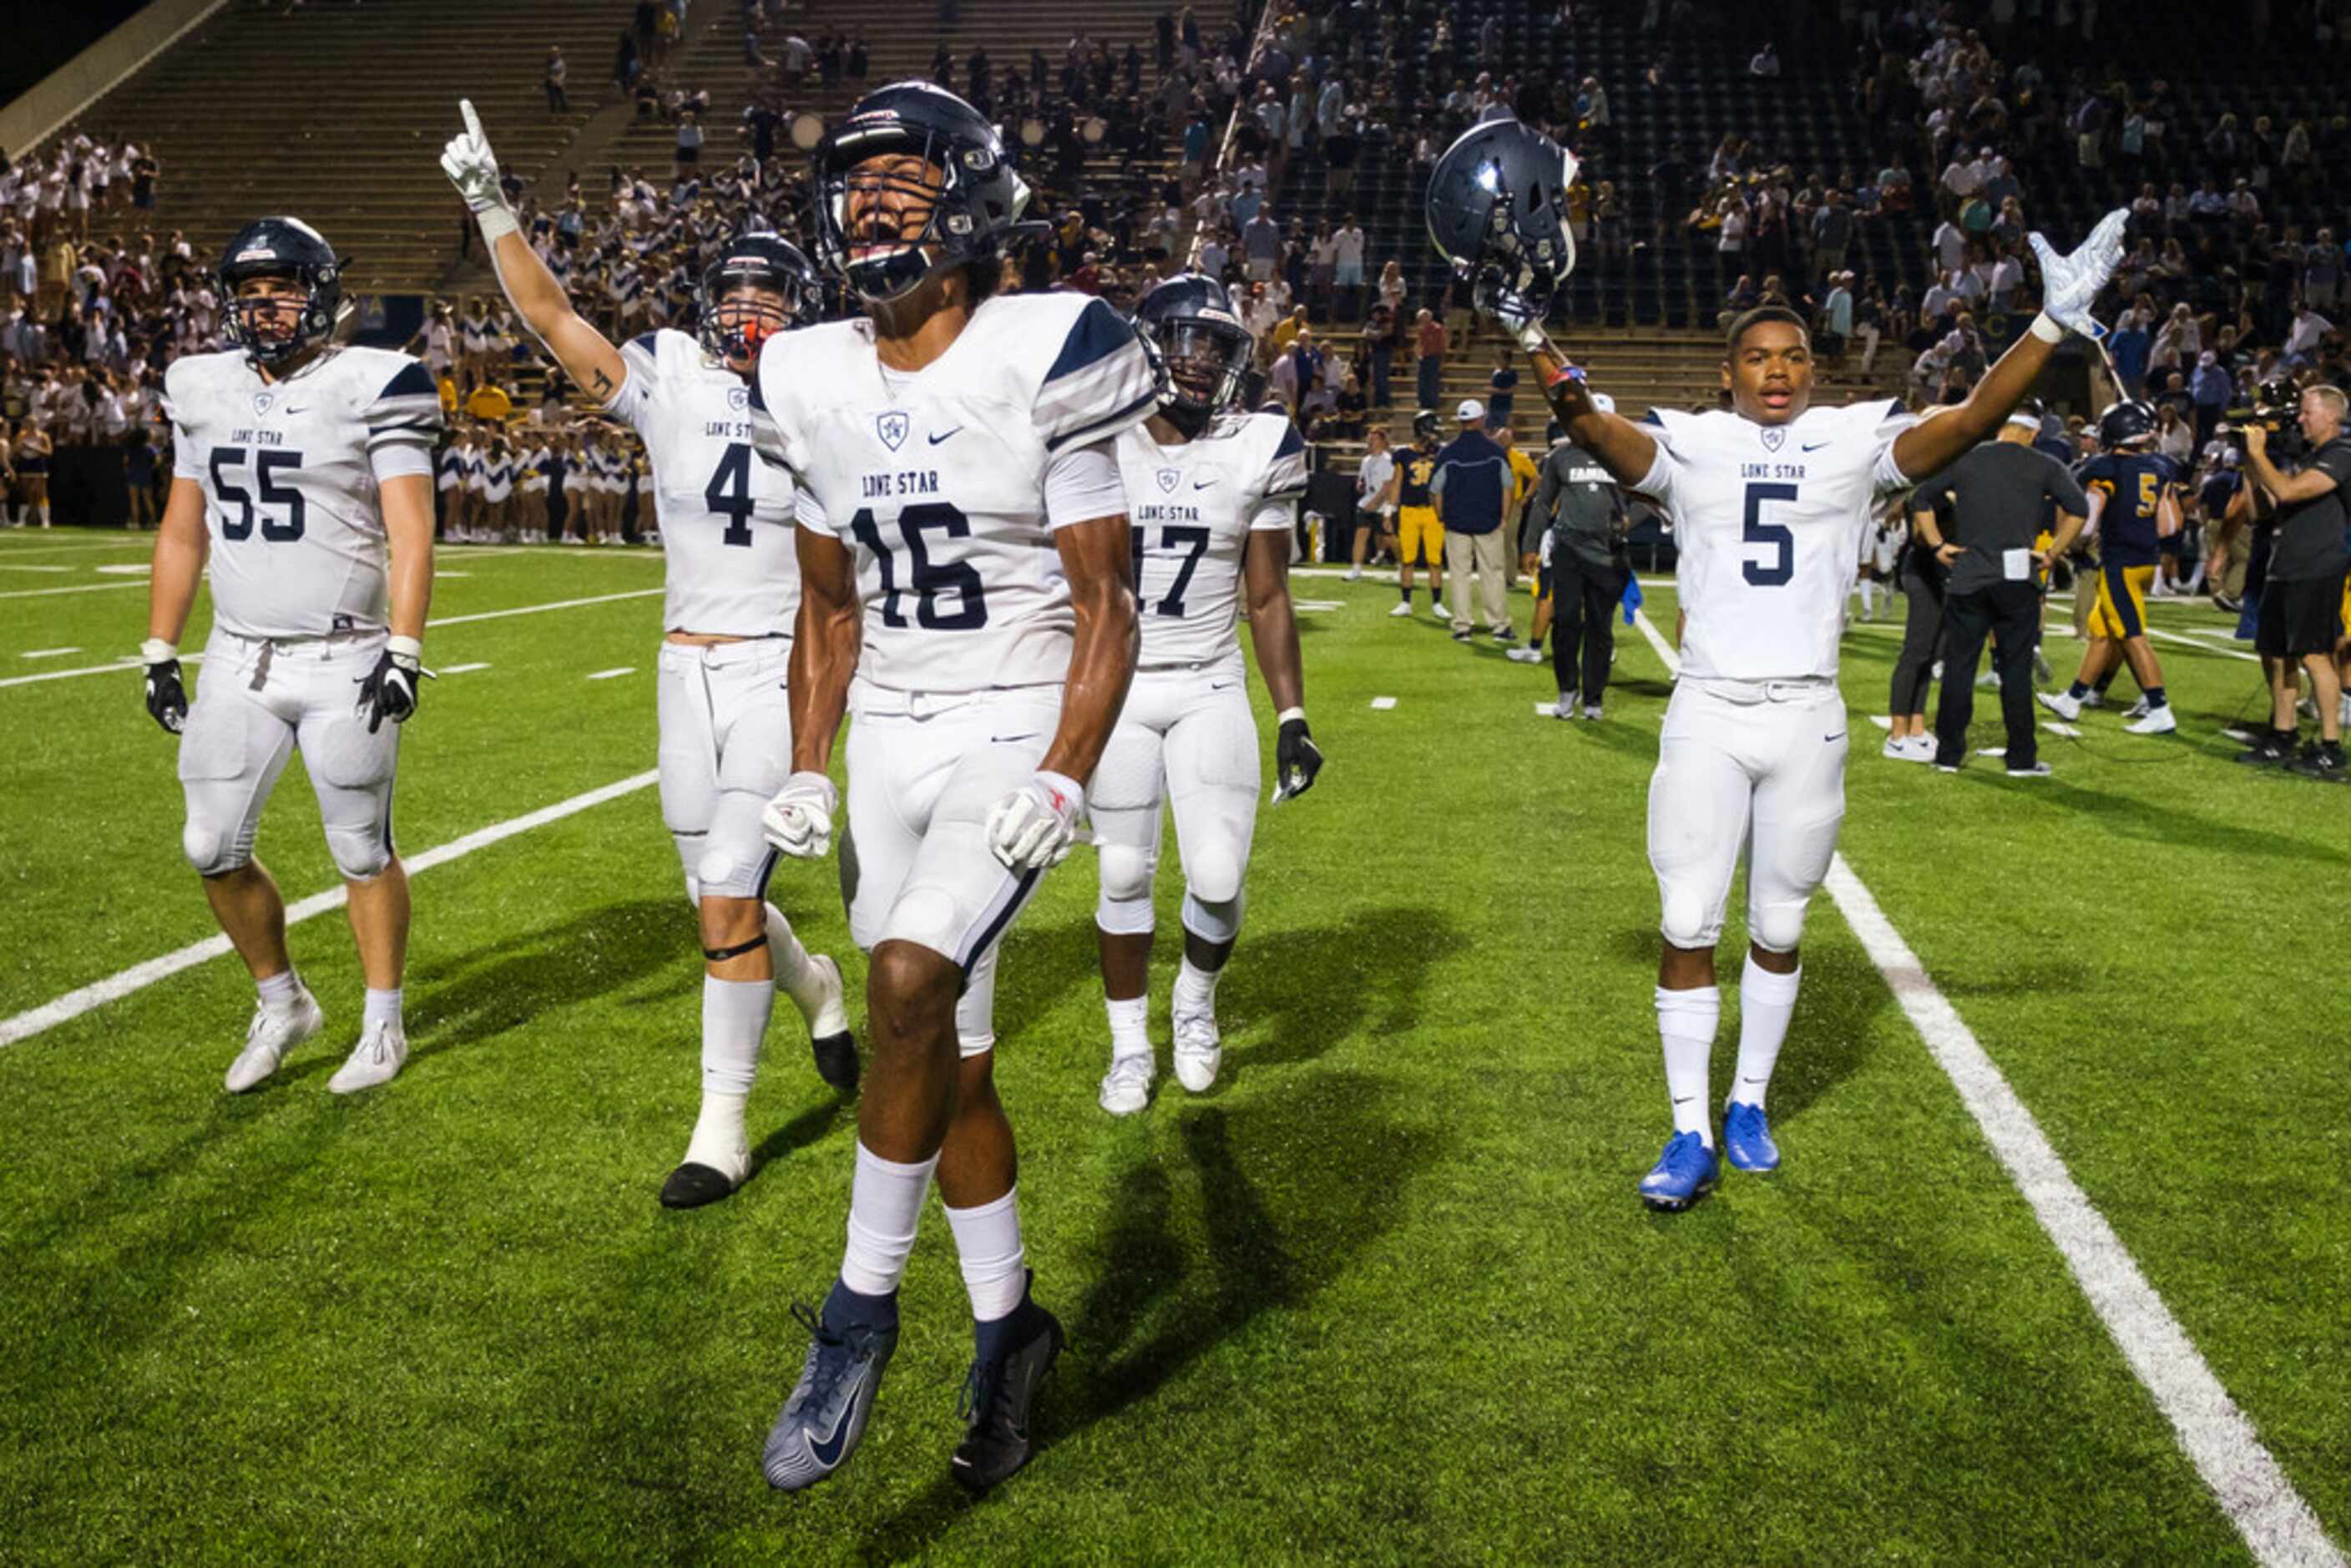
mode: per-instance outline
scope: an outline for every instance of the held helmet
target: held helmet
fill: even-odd
[[[863,97],[814,151],[818,256],[868,302],[901,298],[939,270],[997,256],[1007,240],[1043,228],[1019,221],[1031,194],[1009,162],[1002,141],[987,120],[961,98],[929,82],[909,81],[886,86]],[[938,187],[902,174],[871,177],[859,183],[869,200],[893,196],[903,203],[893,233],[884,235],[878,224],[862,235],[850,235],[852,172],[868,159],[891,154],[916,156],[939,172]],[[908,208],[924,212],[919,228],[907,232],[904,215]]]
[[[1566,225],[1568,194],[1579,168],[1573,154],[1514,118],[1482,121],[1468,130],[1439,157],[1432,171],[1426,200],[1426,225],[1436,247],[1471,285],[1474,308],[1512,324],[1538,320],[1575,265],[1574,244]]]
[[[1170,277],[1151,289],[1137,305],[1133,319],[1162,377],[1161,411],[1188,436],[1196,436],[1214,416],[1233,404],[1249,364],[1254,343],[1221,283],[1202,274],[1187,273]]]
[[[345,264],[316,229],[288,215],[260,218],[243,228],[228,242],[216,272],[223,296],[224,336],[256,362],[270,368],[284,364],[332,333],[340,302],[340,276]],[[308,294],[291,332],[274,330],[275,308],[266,300],[239,298],[238,284],[256,277],[283,277],[299,284]]]
[[[820,294],[817,274],[799,248],[773,232],[758,231],[739,235],[703,271],[696,288],[697,338],[705,351],[720,361],[754,360],[765,340],[786,329]],[[773,292],[782,299],[780,307],[746,301],[726,302],[728,292],[746,286]]]
[[[2124,400],[2111,404],[2100,413],[2098,425],[2100,444],[2107,451],[2116,451],[2152,440],[2155,434],[2156,416],[2153,407],[2145,402]]]

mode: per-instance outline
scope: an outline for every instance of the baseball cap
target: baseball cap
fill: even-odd
[[[1472,399],[1463,401],[1457,410],[1457,420],[1465,423],[1482,421],[1486,413],[1484,405],[1477,400]]]

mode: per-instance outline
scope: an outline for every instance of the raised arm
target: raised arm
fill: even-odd
[[[1576,445],[1593,454],[1621,486],[1635,490],[1656,463],[1657,444],[1634,423],[1615,413],[1600,410],[1592,401],[1589,389],[1581,376],[1569,375],[1563,360],[1547,339],[1524,342],[1533,365],[1543,381],[1546,401]]]
[[[573,382],[603,404],[619,392],[627,372],[618,351],[601,331],[576,312],[564,290],[532,249],[505,201],[496,161],[470,100],[460,100],[466,131],[448,142],[441,160],[444,171],[475,215],[507,299]]]

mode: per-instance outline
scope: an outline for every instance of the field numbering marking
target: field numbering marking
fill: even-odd
[[[2072,1176],[2032,1114],[1840,852],[1833,856],[1824,887],[2029,1205],[2127,1363],[2173,1427],[2180,1445],[2259,1562],[2267,1564],[2343,1564],[2342,1555],[2113,1229]],[[1669,672],[1678,675],[1679,659],[1644,611],[1635,612],[1635,623]]]

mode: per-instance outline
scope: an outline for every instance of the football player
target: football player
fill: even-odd
[[[1066,854],[1134,670],[1137,632],[1128,566],[1132,544],[1114,438],[1154,411],[1159,389],[1147,351],[1127,319],[1081,293],[998,296],[1002,245],[1019,232],[1028,193],[988,121],[956,96],[926,83],[899,83],[862,97],[814,153],[820,254],[864,305],[859,318],[793,330],[767,345],[758,378],[775,453],[799,482],[800,622],[790,669],[795,771],[767,813],[769,840],[798,857],[827,852],[837,800],[826,769],[848,711],[848,829],[841,853],[852,936],[868,951],[871,1045],[841,1273],[819,1312],[799,1312],[814,1335],[799,1380],[768,1437],[763,1467],[771,1485],[795,1490],[821,1481],[854,1453],[898,1334],[897,1289],[935,1173],[977,1322],[965,1432],[950,1472],[975,1491],[1004,1480],[1029,1458],[1034,1393],[1062,1345],[1061,1324],[1029,1295],[1016,1200],[1013,1134],[992,1080],[996,946],[1048,868]]]
[[[834,959],[808,953],[766,893],[777,858],[762,837],[760,813],[790,772],[790,712],[785,687],[799,600],[790,477],[754,459],[749,416],[759,347],[789,324],[809,290],[812,272],[797,248],[773,234],[746,235],[726,246],[702,279],[698,337],[662,329],[617,350],[577,312],[521,233],[503,199],[496,160],[470,103],[464,103],[466,130],[446,146],[443,167],[475,214],[507,298],[575,383],[642,434],[657,474],[656,504],[668,548],[658,692],[660,798],[699,917],[705,968],[702,1010],[702,1107],[684,1158],[661,1189],[664,1205],[694,1207],[730,1195],[751,1171],[745,1111],[778,984],[808,1023],[818,1072],[842,1092],[854,1088],[858,1065]]]
[[[279,889],[252,852],[260,814],[288,758],[298,747],[319,807],[329,852],[343,878],[367,991],[360,1040],[327,1087],[340,1094],[388,1082],[407,1060],[401,986],[411,912],[407,883],[392,838],[392,799],[400,727],[415,711],[433,571],[433,454],[443,412],[430,372],[405,353],[334,344],[343,264],[317,231],[288,216],[250,223],[230,240],[218,269],[229,350],[182,356],[167,371],[163,402],[173,429],[174,476],[153,555],[148,633],[142,647],[148,711],[180,740],[177,768],[186,803],[183,851],[204,882],[212,911],[257,984],[258,1005],[225,1083],[240,1093],[268,1079],[290,1049],[321,1030],[325,1014],[291,964]],[[208,565],[214,610],[203,680],[191,707],[176,649]]]
[[[1286,580],[1296,510],[1308,478],[1305,444],[1288,416],[1276,413],[1228,413],[1255,346],[1220,282],[1190,273],[1161,282],[1136,307],[1136,328],[1155,345],[1167,377],[1157,412],[1118,437],[1142,634],[1136,677],[1092,784],[1091,811],[1099,853],[1098,936],[1113,1055],[1099,1103],[1114,1116],[1143,1110],[1155,1071],[1146,990],[1155,923],[1153,884],[1161,840],[1163,799],[1172,803],[1185,881],[1184,955],[1171,1000],[1174,1067],[1186,1089],[1202,1093],[1215,1082],[1222,1055],[1214,992],[1238,936],[1259,784],[1259,745],[1238,631],[1238,605],[1245,590],[1259,669],[1277,714],[1278,799],[1309,789],[1322,763],[1304,714],[1298,637]]]
[[[1708,1099],[1708,1062],[1720,1007],[1714,959],[1729,886],[1746,852],[1750,947],[1742,974],[1741,1035],[1722,1140],[1734,1167],[1768,1172],[1780,1161],[1764,1111],[1765,1092],[1796,1001],[1803,915],[1834,853],[1843,809],[1847,717],[1836,680],[1843,615],[1865,528],[1879,498],[1939,469],[1993,432],[2022,398],[2068,330],[2099,333],[2089,308],[2119,259],[2126,211],[2109,214],[2074,256],[2061,257],[2032,235],[2043,271],[2043,311],[1960,403],[1933,420],[1909,421],[1891,399],[1827,409],[1811,406],[1814,369],[1804,319],[1784,307],[1761,306],[1729,323],[1720,378],[1731,407],[1696,414],[1663,412],[1640,425],[1598,408],[1581,374],[1567,370],[1539,324],[1573,256],[1557,199],[1574,181],[1575,161],[1551,141],[1510,120],[1471,127],[1437,162],[1427,198],[1430,232],[1471,282],[1478,305],[1518,331],[1541,371],[1552,406],[1571,437],[1628,489],[1651,498],[1672,520],[1680,551],[1676,581],[1685,622],[1679,676],[1667,714],[1649,800],[1648,852],[1661,895],[1663,947],[1656,1000],[1675,1132],[1638,1191],[1654,1208],[1683,1209],[1716,1182],[1719,1169]]]
[[[1389,612],[1394,617],[1410,616],[1416,559],[1426,570],[1434,616],[1449,623],[1450,616],[1443,602],[1445,530],[1438,519],[1432,488],[1438,449],[1438,416],[1434,410],[1420,410],[1413,419],[1413,444],[1396,457],[1397,483],[1395,494],[1397,514],[1400,604]]]
[[[2099,560],[2096,596],[2087,626],[2088,639],[2076,677],[2064,694],[2036,693],[2039,702],[2068,721],[2077,719],[2094,688],[2101,688],[2119,663],[2126,662],[2144,695],[2126,730],[2135,734],[2168,734],[2177,729],[2176,716],[2168,706],[2161,664],[2146,632],[2145,601],[2158,568],[2161,541],[2177,534],[2182,526],[2178,489],[2184,477],[2176,460],[2155,450],[2155,411],[2146,402],[2126,400],[2110,404],[2099,416],[2101,453],[2084,465],[2079,476],[2088,497],[2088,519],[2083,531],[2098,540]]]

